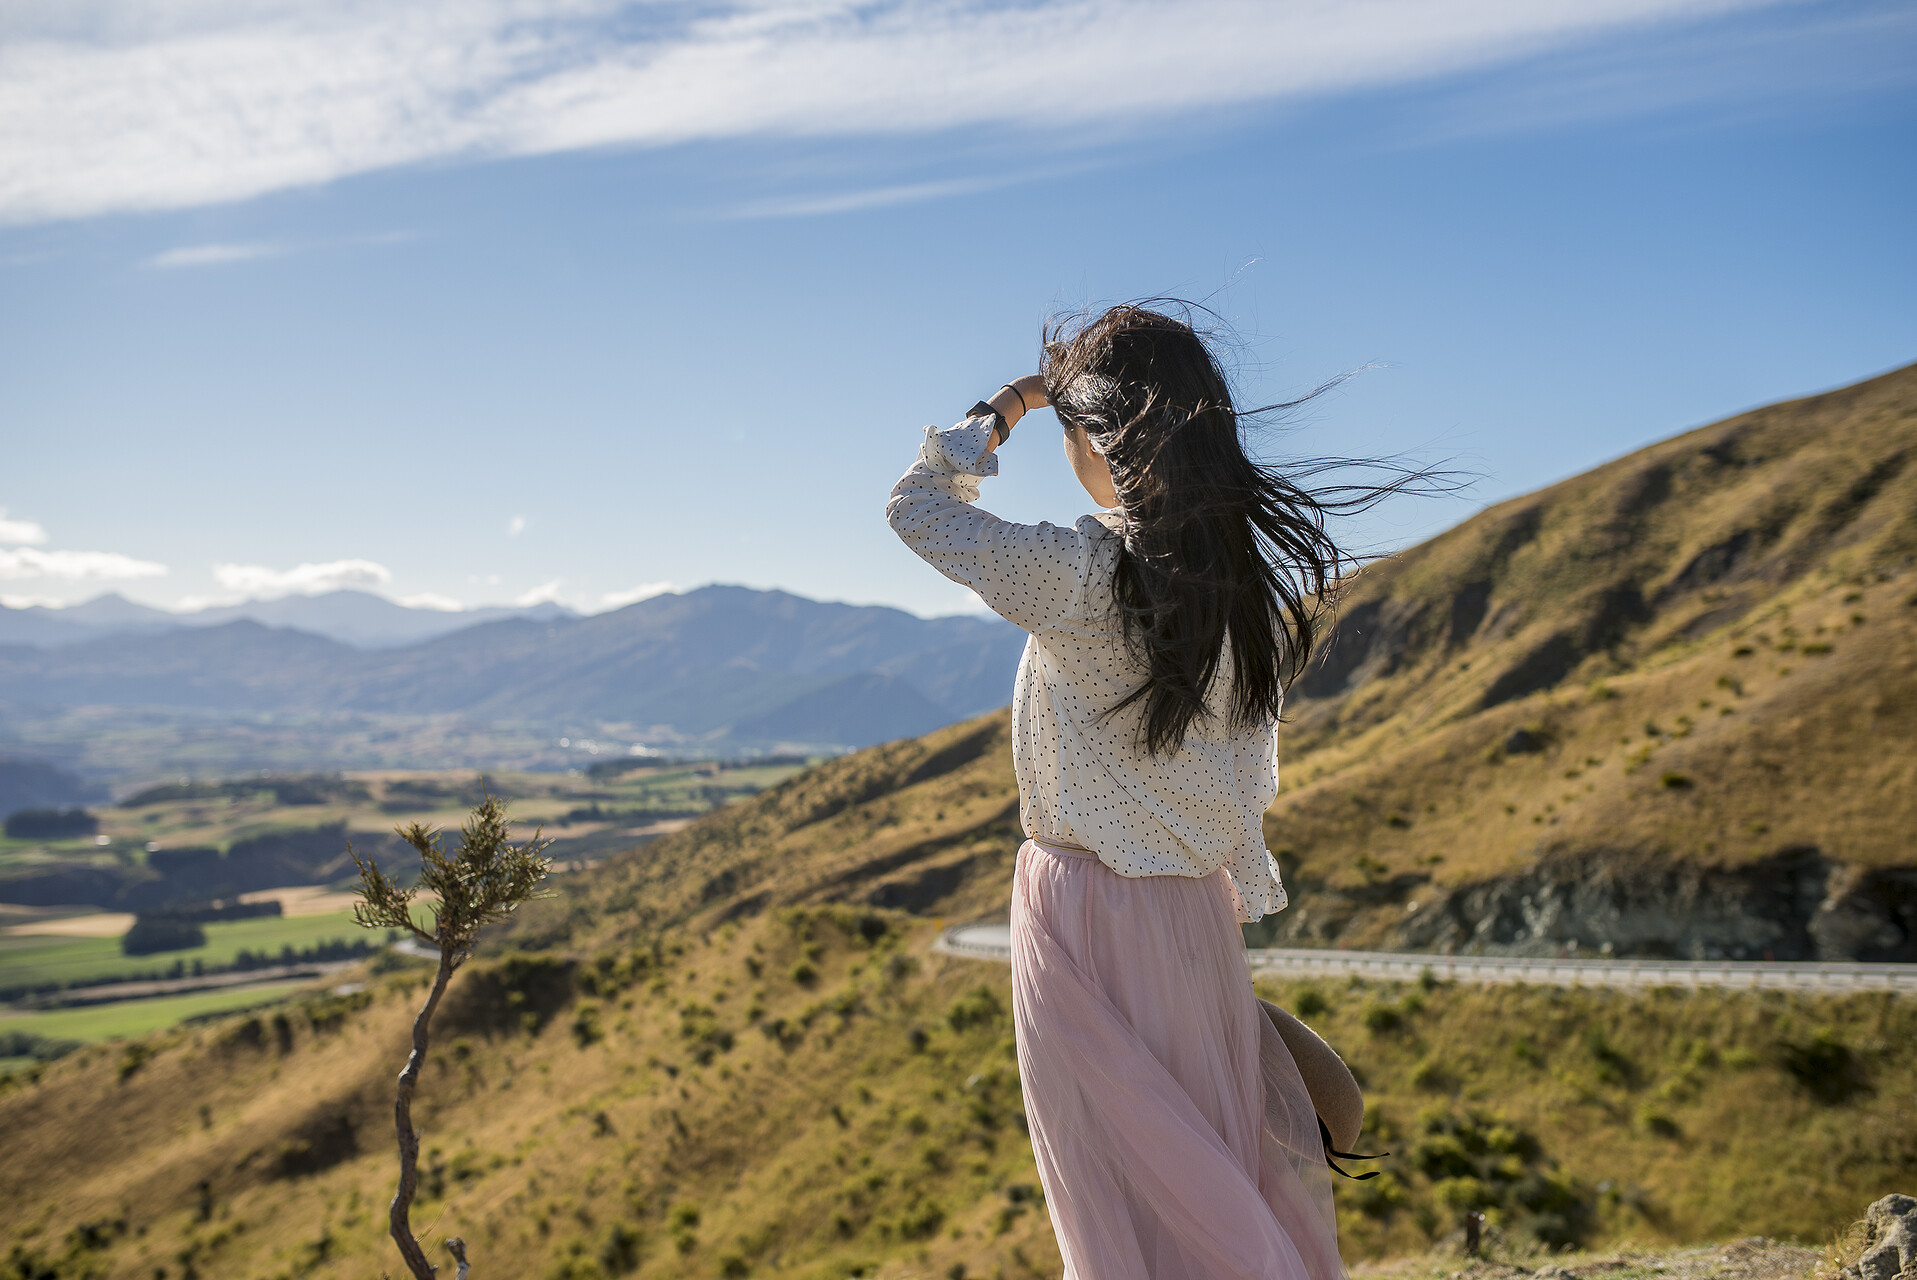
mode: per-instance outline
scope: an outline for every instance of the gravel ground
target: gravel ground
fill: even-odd
[[[1551,1255],[1510,1249],[1489,1232],[1483,1259],[1465,1261],[1457,1241],[1426,1255],[1356,1265],[1350,1269],[1354,1280],[1807,1280],[1826,1258],[1824,1251],[1755,1236],[1726,1244],[1672,1249],[1625,1249],[1592,1254]]]

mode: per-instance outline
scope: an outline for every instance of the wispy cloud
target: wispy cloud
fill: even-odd
[[[44,544],[49,536],[41,525],[32,520],[7,518],[6,508],[0,508],[0,545],[11,546]]]
[[[0,580],[43,578],[73,581],[133,579],[164,576],[169,572],[164,565],[110,552],[54,550],[45,552],[28,546],[14,549],[0,549]]]
[[[222,265],[281,255],[285,251],[277,245],[258,243],[234,243],[230,244],[209,244],[176,248],[159,253],[148,260],[148,266],[165,269]]]
[[[512,601],[516,607],[525,608],[540,604],[558,601],[563,579],[554,579],[522,593]]]
[[[514,515],[508,520],[506,533],[510,537],[515,537],[522,533],[527,528],[527,519],[522,515]]]
[[[625,0],[286,0],[260,5],[221,0],[172,7],[113,0],[77,7],[51,0],[23,0],[0,17],[0,221],[22,222],[229,200],[425,160],[760,136],[908,135],[981,124],[1047,130],[1396,84],[1499,64],[1624,28],[1722,14],[1782,0],[1341,0],[1054,0],[1017,4],[986,0],[704,0],[636,8]],[[902,188],[878,198],[914,198]]]
[[[837,214],[979,193],[1004,187],[1020,180],[1014,177],[957,179],[885,186],[840,193],[771,198],[747,203],[736,210],[736,216],[747,218],[799,217]]]
[[[226,563],[213,565],[214,577],[221,586],[231,590],[258,595],[315,594],[346,588],[380,585],[390,581],[392,575],[385,566],[363,559],[344,559],[322,563],[303,563],[289,570],[276,570],[266,566]]]
[[[625,590],[606,593],[600,597],[600,606],[602,610],[618,609],[659,595],[673,592],[676,588],[672,582],[656,582],[637,585]]]
[[[59,597],[20,595],[0,593],[0,607],[12,609],[43,608],[57,610],[67,607],[71,602]]]
[[[398,598],[396,602],[404,607],[441,612],[463,612],[467,607],[460,601],[434,592],[425,592]]]

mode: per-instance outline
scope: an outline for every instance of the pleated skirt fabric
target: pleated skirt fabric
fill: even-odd
[[[1013,1006],[1021,1081],[1037,1167],[1069,1280],[1343,1280],[1330,1189],[1314,1112],[1290,1053],[1256,1004],[1224,872],[1207,877],[1122,877],[1089,853],[1027,841],[1018,853],[1011,916]]]

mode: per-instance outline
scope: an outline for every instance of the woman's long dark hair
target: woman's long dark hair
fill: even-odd
[[[1304,487],[1307,480],[1353,463],[1342,459],[1313,459],[1283,471],[1248,457],[1239,433],[1246,422],[1295,407],[1333,385],[1293,402],[1239,412],[1217,360],[1192,325],[1141,304],[1123,304],[1090,318],[1047,325],[1042,369],[1049,397],[1066,429],[1083,428],[1108,461],[1126,525],[1112,589],[1127,645],[1147,670],[1145,681],[1106,715],[1143,701],[1141,741],[1151,753],[1175,753],[1193,722],[1213,713],[1206,700],[1229,647],[1232,722],[1261,724],[1278,718],[1285,689],[1309,661],[1340,580],[1360,562],[1325,530],[1326,516],[1362,511],[1391,493],[1415,489],[1434,474],[1376,462],[1397,474],[1387,484]]]

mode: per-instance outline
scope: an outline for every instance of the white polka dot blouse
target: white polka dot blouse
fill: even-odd
[[[974,590],[988,607],[1030,634],[1015,680],[1013,753],[1024,831],[1034,838],[1085,847],[1121,876],[1205,876],[1224,866],[1236,893],[1240,920],[1253,921],[1286,905],[1277,867],[1264,846],[1261,819],[1277,793],[1276,724],[1233,727],[1222,713],[1195,722],[1179,752],[1153,757],[1138,736],[1142,702],[1110,717],[1103,714],[1143,682],[1144,669],[1128,654],[1112,604],[1112,580],[1123,526],[1117,511],[1082,517],[1072,528],[1004,521],[977,507],[980,478],[998,475],[998,458],[986,451],[993,420],[978,416],[948,428],[927,427],[917,461],[891,491],[887,522],[910,548],[947,577]]]

